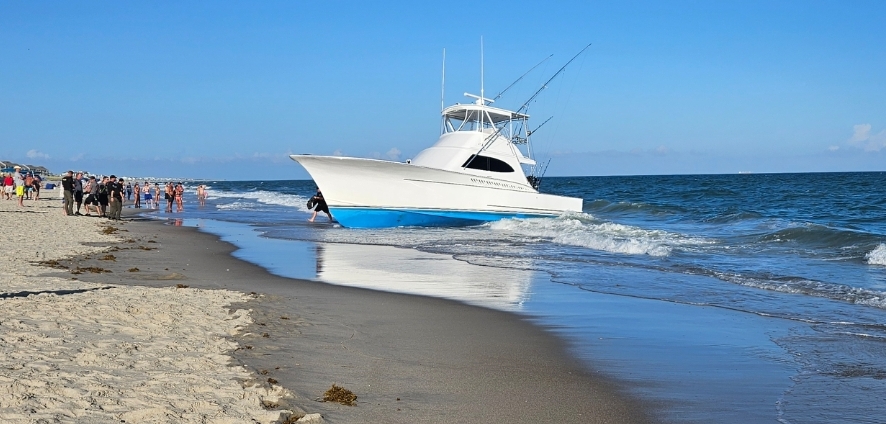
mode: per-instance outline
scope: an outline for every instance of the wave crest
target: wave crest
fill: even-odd
[[[875,265],[886,265],[886,244],[881,243],[873,250],[865,255],[865,257],[867,260],[868,264]]]

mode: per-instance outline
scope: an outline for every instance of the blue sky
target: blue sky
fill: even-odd
[[[536,156],[552,159],[548,175],[604,175],[766,172],[886,171],[886,1],[471,2],[454,4],[426,2],[98,2],[0,1],[0,159],[48,166],[53,171],[72,169],[128,175],[237,179],[307,178],[307,174],[286,156],[290,153],[337,154],[405,160],[434,142],[439,134],[442,49],[446,49],[446,104],[469,101],[461,93],[480,91],[480,41],[483,37],[486,95],[492,97],[545,57],[554,54],[495,104],[515,109],[579,49],[593,43],[528,109],[536,124],[554,116],[534,137]]]

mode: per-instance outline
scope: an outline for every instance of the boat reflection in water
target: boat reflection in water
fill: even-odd
[[[387,246],[330,243],[318,243],[316,248],[317,268],[317,279],[326,283],[394,292],[445,298],[480,306],[509,311],[519,311],[528,297],[534,271],[480,266],[456,260],[449,256]]]

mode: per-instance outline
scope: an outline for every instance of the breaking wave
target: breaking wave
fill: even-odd
[[[261,205],[267,205],[292,207],[304,212],[308,212],[306,205],[308,198],[300,195],[288,194],[277,192],[261,190],[242,192],[220,191],[210,191],[210,197],[228,199],[238,199],[233,201],[234,202],[218,204],[217,209],[252,210]],[[251,202],[243,200],[253,200]]]
[[[592,215],[579,214],[556,218],[506,219],[488,224],[494,230],[507,232],[525,236],[543,238],[559,244],[582,247],[609,252],[634,255],[669,256],[675,247],[688,245],[707,244],[704,240],[686,237],[681,235],[659,230],[649,230],[632,226],[596,220]]]
[[[865,259],[866,257],[868,263],[872,265],[886,265],[886,244],[880,243],[875,249],[870,252],[866,254]]]

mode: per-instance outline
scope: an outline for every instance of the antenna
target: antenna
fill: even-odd
[[[444,110],[445,106],[445,56],[446,58],[445,52],[445,48],[443,48],[442,74],[441,91],[441,112]]]
[[[586,46],[574,56],[562,67],[546,82],[542,86],[539,90],[538,90],[518,109],[517,113],[523,112],[528,106],[543,90],[547,88],[547,85],[557,77],[561,73],[565,70],[568,65],[572,62],[588,48],[593,44],[591,43]]]
[[[481,36],[481,40],[480,50],[481,56],[480,60],[481,68],[481,85],[480,96],[481,98],[485,97],[484,92],[484,62],[483,41],[483,37]]]

